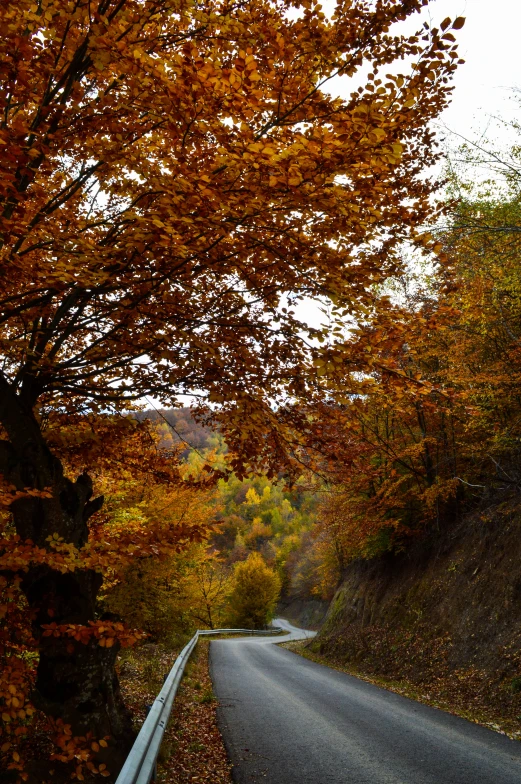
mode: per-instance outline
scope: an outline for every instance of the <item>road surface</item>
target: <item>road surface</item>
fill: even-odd
[[[267,784],[521,784],[521,743],[451,715],[418,703],[306,659],[278,646],[277,642],[313,635],[278,619],[274,623],[288,629],[288,636],[229,639],[211,642],[210,663],[214,690],[219,701],[218,722],[232,762],[234,780],[240,784],[263,782]]]

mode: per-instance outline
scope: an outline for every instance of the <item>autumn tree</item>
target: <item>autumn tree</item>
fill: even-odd
[[[330,19],[312,2],[263,0],[191,2],[164,0],[22,0],[16,3],[0,3],[1,206],[0,461],[17,536],[26,546],[24,562],[6,559],[5,571],[23,587],[40,653],[34,701],[77,731],[109,732],[123,751],[128,741],[128,726],[115,692],[114,655],[99,645],[80,646],[42,632],[52,610],[56,627],[93,623],[101,575],[84,554],[89,541],[89,519],[103,507],[88,472],[96,459],[94,449],[77,472],[68,474],[42,427],[50,410],[70,417],[120,411],[151,394],[168,408],[180,393],[195,392],[219,408],[238,457],[265,465],[287,455],[287,430],[279,426],[272,402],[320,393],[318,332],[295,319],[293,303],[306,296],[332,300],[341,313],[364,313],[372,285],[381,282],[399,266],[396,249],[404,239],[420,243],[418,228],[431,212],[431,185],[420,172],[436,158],[430,122],[446,104],[457,59],[450,21],[405,38],[394,25],[426,6],[426,0],[380,0],[376,3],[338,2]],[[336,98],[326,89],[335,76],[347,80],[360,72],[370,74],[347,98]],[[71,551],[59,570],[44,558],[56,536]],[[393,72],[395,60],[415,60],[410,75]]]
[[[520,272],[521,242],[519,236],[521,221],[521,169],[517,144],[505,157],[501,167],[507,170],[506,182],[494,163],[489,180],[471,184],[457,177],[454,182],[460,197],[448,228],[444,233],[445,260],[442,273],[449,290],[446,295],[457,315],[452,329],[447,331],[450,367],[448,373],[451,383],[466,406],[464,435],[459,439],[459,475],[466,483],[462,489],[480,495],[516,490],[521,486],[521,465],[519,447],[521,432],[521,414],[519,392],[521,377],[521,277]]]
[[[34,633],[35,614],[22,590],[24,574],[29,566],[64,575],[79,569],[91,569],[101,584],[94,617],[87,623],[61,622],[61,605],[67,598],[55,593],[47,597],[47,612],[40,617],[42,639],[54,645],[57,654],[71,662],[67,675],[68,690],[80,694],[92,687],[80,666],[97,648],[105,665],[113,663],[120,647],[130,645],[142,638],[142,630],[157,632],[187,613],[176,604],[175,580],[186,560],[181,556],[208,536],[211,512],[207,505],[209,491],[202,480],[196,483],[183,477],[176,453],[166,453],[156,448],[158,439],[146,421],[140,424],[131,417],[101,415],[75,416],[51,412],[42,423],[45,437],[68,474],[78,473],[85,461],[93,461],[91,474],[96,492],[105,494],[105,507],[90,518],[89,540],[80,550],[56,532],[42,549],[17,535],[8,506],[27,495],[8,485],[2,486],[0,513],[0,615],[3,621],[0,636],[0,693],[2,721],[0,728],[0,770],[19,771],[22,780],[44,780],[52,769],[59,778],[68,773],[81,780],[95,772],[108,776],[125,756],[125,747],[115,747],[110,720],[119,715],[122,728],[130,728],[130,716],[123,705],[117,680],[112,682],[107,706],[107,692],[98,687],[89,710],[96,730],[78,722],[74,733],[70,723],[46,708],[53,695],[46,693],[35,698],[34,686],[41,674],[40,642]],[[155,579],[148,579],[149,599],[155,600],[140,606],[135,584],[129,585],[128,574],[151,573],[150,564],[155,565]],[[107,599],[124,584],[126,595],[134,590],[133,613],[125,612],[130,602],[113,608]],[[34,755],[34,743],[44,741],[49,756]],[[170,598],[160,578],[169,581],[174,590]]]
[[[186,611],[194,627],[212,629],[222,627],[227,609],[227,602],[231,584],[231,577],[230,570],[216,554],[199,546],[193,554],[183,584],[183,588],[185,592],[185,605]]]
[[[521,223],[519,150],[516,146],[502,161],[508,161],[508,176],[500,176],[503,165],[496,153],[488,159],[495,164],[488,178],[470,182],[453,170],[449,193],[454,197],[450,214],[436,232],[440,247],[436,265],[427,275],[410,271],[400,298],[387,299],[388,306],[372,324],[355,329],[343,348],[346,355],[367,354],[365,375],[345,380],[343,403],[325,404],[314,410],[315,428],[323,446],[323,468],[330,481],[315,532],[319,562],[317,586],[326,593],[335,587],[349,561],[401,548],[426,530],[437,531],[451,525],[461,513],[480,504],[489,508],[518,492],[521,485],[520,439],[521,435],[520,381],[521,291],[519,227]],[[474,160],[483,172],[482,149]]]
[[[256,552],[252,552],[245,561],[239,562],[235,565],[232,588],[229,598],[229,611],[230,623],[237,628],[260,629],[264,628],[273,617],[280,592],[280,579],[274,570],[267,566],[261,555]]]
[[[206,554],[207,542],[195,543],[189,533],[201,532],[210,533],[215,512],[213,490],[181,481],[169,484],[148,473],[135,471],[120,475],[107,474],[98,478],[97,486],[105,498],[104,510],[106,518],[102,533],[106,537],[132,541],[132,552],[122,556],[116,563],[105,560],[102,565],[104,580],[100,591],[99,602],[105,613],[114,614],[132,628],[145,631],[152,640],[175,644],[181,635],[194,631],[193,605],[198,606],[199,593],[191,584],[209,559]],[[185,529],[185,538],[178,535]]]

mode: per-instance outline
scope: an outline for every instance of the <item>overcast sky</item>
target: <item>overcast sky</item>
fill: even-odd
[[[465,136],[473,136],[486,130],[491,115],[498,115],[508,119],[521,116],[521,107],[513,101],[511,88],[521,88],[521,4],[520,0],[431,0],[429,11],[431,18],[438,23],[446,17],[466,16],[466,25],[457,34],[460,54],[467,62],[459,68],[455,80],[455,89],[451,106],[444,113],[443,120],[450,129]]]
[[[512,98],[512,88],[521,88],[521,0],[430,0],[429,6],[425,9],[423,17],[436,27],[448,16],[453,20],[459,16],[466,17],[465,27],[456,32],[460,55],[467,62],[459,67],[454,80],[455,87],[451,104],[440,118],[440,124],[452,132],[441,131],[449,147],[455,147],[462,141],[460,137],[476,140],[484,133],[499,147],[505,146],[517,136],[497,122],[494,117],[521,120],[521,92],[518,103]],[[310,323],[319,324],[322,318],[316,305],[309,300],[296,307],[297,316]],[[396,31],[412,32],[422,26],[416,14],[405,23],[396,26]],[[338,83],[330,90],[347,96],[352,88],[347,80],[339,89]],[[324,11],[332,10],[334,3],[330,0],[323,0]],[[401,68],[395,64],[394,71],[398,72]]]
[[[521,115],[521,109],[512,99],[512,88],[521,88],[521,42],[520,38],[521,18],[521,0],[431,0],[420,16],[415,14],[405,22],[397,23],[392,32],[409,34],[418,31],[424,20],[437,27],[447,16],[454,20],[460,15],[466,18],[465,26],[455,33],[458,42],[460,55],[467,62],[458,69],[454,81],[455,88],[451,105],[440,118],[451,130],[466,137],[475,136],[485,131],[492,121],[491,116],[500,116],[506,119]],[[347,98],[353,88],[353,81],[331,81],[328,90]],[[406,63],[396,62],[390,71],[408,73],[409,69]],[[332,13],[335,5],[334,0],[321,0],[325,13]],[[357,86],[365,81],[362,73],[355,81]]]

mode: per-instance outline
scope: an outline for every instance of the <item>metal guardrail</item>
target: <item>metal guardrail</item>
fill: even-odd
[[[200,637],[222,634],[232,634],[266,635],[275,634],[286,630],[276,627],[267,630],[229,629],[207,630],[198,630],[178,656],[150,710],[117,779],[115,784],[149,784],[155,773],[157,758],[165,729],[169,719],[175,697],[187,662]]]

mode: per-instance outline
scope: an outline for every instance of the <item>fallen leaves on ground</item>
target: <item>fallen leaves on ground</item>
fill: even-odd
[[[158,760],[158,781],[162,784],[183,784],[195,782],[211,782],[215,784],[231,784],[231,768],[217,724],[216,714],[217,702],[213,693],[208,664],[209,643],[201,640],[187,665],[181,685],[176,697],[170,721],[165,733]],[[139,729],[146,715],[147,705],[151,705],[161,688],[164,676],[170,671],[178,651],[170,651],[159,645],[145,645],[124,654],[120,666],[121,685],[125,701],[132,712]]]
[[[311,650],[307,641],[295,641],[281,644],[285,648],[310,660],[327,666],[419,702],[463,718],[474,723],[479,724],[516,740],[521,740],[521,715],[515,720],[500,714],[494,705],[489,704],[476,686],[476,680],[480,678],[480,673],[470,668],[466,671],[459,670],[451,672],[439,673],[431,678],[429,683],[423,682],[421,685],[403,677],[398,678],[386,677],[381,675],[369,674],[346,662],[341,662]]]

